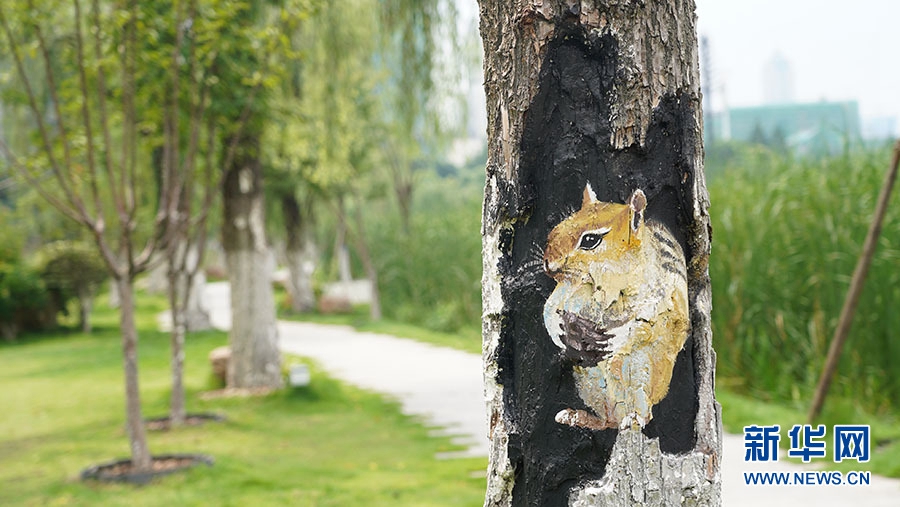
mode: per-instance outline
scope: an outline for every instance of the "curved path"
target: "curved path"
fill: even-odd
[[[349,327],[279,321],[280,344],[283,351],[313,359],[329,374],[360,387],[389,395],[399,401],[405,413],[423,418],[425,424],[439,428],[441,433],[453,435],[455,441],[468,447],[461,455],[487,456],[488,450],[486,414],[483,394],[481,357],[474,354],[390,336],[358,332]],[[723,448],[723,505],[727,507],[788,507],[813,506],[824,507],[854,505],[869,507],[900,507],[900,481],[872,475],[870,486],[745,486],[743,472],[800,472],[814,469],[786,462],[755,465],[743,462],[744,446],[741,436],[725,434]],[[203,301],[210,310],[213,326],[227,331],[231,324],[229,287],[225,282],[207,284]],[[866,470],[867,466],[861,464],[859,470]]]

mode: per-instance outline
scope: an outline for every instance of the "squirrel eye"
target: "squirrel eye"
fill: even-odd
[[[604,234],[600,234],[599,232],[592,232],[583,234],[578,244],[578,248],[584,250],[592,250],[596,248],[602,241]]]

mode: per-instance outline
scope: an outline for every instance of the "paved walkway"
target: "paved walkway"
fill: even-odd
[[[389,336],[358,332],[348,327],[279,321],[279,330],[282,351],[312,358],[331,375],[363,388],[387,394],[399,401],[405,413],[421,417],[426,425],[442,428],[441,433],[453,435],[455,441],[469,448],[462,454],[486,456],[488,448],[486,415],[483,395],[481,357],[473,354]],[[725,434],[722,470],[723,478],[723,506],[728,507],[788,507],[811,506],[824,507],[854,505],[861,507],[900,507],[900,480],[873,476],[869,486],[745,486],[742,472],[763,471],[769,472],[814,470],[785,462],[754,466],[743,461],[744,447],[742,437]],[[231,328],[230,303],[227,283],[208,284],[203,299],[210,309],[213,325],[221,329]]]

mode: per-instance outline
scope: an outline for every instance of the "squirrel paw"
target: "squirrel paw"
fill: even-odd
[[[607,420],[582,410],[568,409],[563,409],[554,416],[557,423],[564,424],[574,427],[581,427],[594,430],[602,430],[611,428],[615,425],[610,424]]]

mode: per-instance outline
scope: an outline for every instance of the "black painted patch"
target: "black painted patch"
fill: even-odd
[[[590,182],[600,201],[624,203],[637,187],[647,195],[646,219],[660,221],[669,227],[690,259],[684,233],[691,218],[694,114],[692,102],[677,96],[665,98],[654,113],[644,147],[635,146],[617,151],[610,146],[609,99],[617,67],[615,40],[610,36],[586,40],[576,31],[551,42],[541,71],[539,91],[526,114],[517,191],[500,203],[508,217],[528,217],[515,224],[511,236],[505,236],[500,267],[503,297],[507,303],[502,326],[498,362],[510,423],[509,456],[517,472],[512,505],[566,506],[570,488],[583,481],[602,478],[618,430],[594,431],[555,423],[554,414],[565,408],[587,408],[577,394],[572,374],[572,358],[565,358],[546,333],[542,316],[543,306],[556,283],[543,272],[540,256],[550,229],[579,207],[585,183]],[[659,438],[662,451],[669,453],[685,453],[695,446],[694,424],[698,403],[691,338],[677,358],[668,396],[653,409],[653,419],[644,430],[646,435]]]

